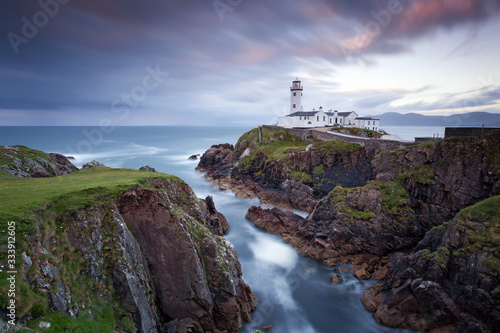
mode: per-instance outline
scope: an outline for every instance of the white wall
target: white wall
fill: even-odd
[[[290,114],[301,110],[302,102],[302,91],[300,90],[291,90],[291,99],[290,110]],[[293,107],[295,104],[295,108]],[[295,93],[295,97],[294,95]]]

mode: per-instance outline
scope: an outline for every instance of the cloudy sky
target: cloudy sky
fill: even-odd
[[[354,110],[362,116],[391,112],[445,115],[474,111],[500,112],[500,0],[182,0],[36,0],[0,0],[0,125],[97,125],[110,122],[114,125],[189,125],[238,124],[251,125],[276,122],[277,117],[289,113],[290,83],[297,77],[302,80],[304,88],[303,106],[307,109],[322,107],[342,111]]]

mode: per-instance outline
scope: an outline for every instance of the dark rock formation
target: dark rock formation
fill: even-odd
[[[232,189],[237,196],[248,198],[257,196],[262,203],[275,205],[286,208],[295,208],[307,211],[312,211],[318,200],[338,185],[346,187],[362,186],[373,177],[373,169],[370,162],[375,154],[375,150],[362,148],[359,144],[344,143],[340,141],[305,141],[284,131],[274,131],[263,128],[263,141],[257,142],[257,128],[242,136],[235,147],[229,144],[214,145],[204,153],[200,160],[197,170],[205,172],[208,180],[223,190]],[[279,154],[272,153],[277,150]],[[289,147],[286,151],[283,147]]]
[[[54,153],[49,154],[22,146],[0,146],[0,162],[5,161],[3,165],[0,165],[0,170],[15,176],[29,178],[42,178],[51,177],[68,174],[77,170],[78,170],[65,156]]]
[[[201,154],[195,154],[193,155],[192,155],[187,159],[192,160],[197,160],[200,155]]]
[[[410,207],[417,215],[422,217],[421,223],[428,221],[430,225],[435,225],[451,219],[459,210],[474,204],[491,196],[500,194],[500,161],[498,160],[500,143],[500,130],[480,137],[452,138],[435,143],[431,143],[410,147],[403,150],[389,151],[382,152],[375,157],[372,163],[376,180],[388,180],[399,179],[409,194],[408,202]]]
[[[208,150],[203,154],[197,167],[198,170],[205,172],[209,175],[211,179],[215,180],[229,176],[232,169],[238,158],[234,153],[234,146],[227,143],[223,144],[214,145]]]
[[[139,168],[139,170],[144,171],[150,172],[152,173],[156,172],[156,169],[152,167],[145,165],[147,166],[143,166]]]
[[[494,197],[480,204],[466,209],[449,223],[432,229],[410,255],[397,254],[391,260],[391,266],[382,284],[374,286],[363,295],[363,302],[368,310],[374,312],[377,319],[385,325],[423,330],[440,329],[446,328],[454,332],[497,332],[500,325],[499,280],[498,251],[498,229],[500,225],[500,197]]]
[[[100,167],[104,167],[106,166],[102,163],[95,160],[93,160],[83,165],[82,168],[83,169],[95,168]]]
[[[241,278],[241,269],[234,247],[228,242],[213,234],[201,224],[191,221],[184,214],[197,209],[198,216],[204,209],[217,215],[214,220],[205,214],[205,218],[209,223],[220,219],[221,214],[217,212],[211,207],[190,204],[189,210],[182,213],[171,209],[161,204],[165,200],[155,192],[139,189],[123,193],[116,201],[121,214],[142,248],[151,274],[157,277],[153,282],[161,315],[166,321],[177,320],[188,320],[194,332],[212,331],[216,329],[223,331],[238,332],[242,325],[242,320],[250,320],[250,313],[256,305],[255,297]],[[168,197],[175,196],[178,189],[162,186]]]
[[[215,234],[221,236],[229,232],[230,226],[225,216],[216,210],[214,202],[212,196],[206,196],[205,200],[210,216],[210,223],[206,226]]]
[[[448,225],[443,222],[453,219],[460,210],[500,193],[500,131],[477,138],[454,138],[395,151],[380,152],[372,161],[375,180],[362,187],[349,189],[338,187],[321,199],[307,219],[276,209],[250,208],[246,216],[264,230],[282,235],[283,239],[305,254],[331,264],[347,261],[355,264],[354,273],[360,279],[371,277],[384,278],[384,283],[373,287],[364,294],[363,302],[379,321],[389,326],[455,332],[496,332],[499,325],[500,312],[498,305],[500,265],[498,250],[498,212],[493,214],[500,205],[497,198],[485,200],[486,204],[477,204],[468,218],[459,217]]]

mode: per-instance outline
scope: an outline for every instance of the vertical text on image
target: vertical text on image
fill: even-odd
[[[16,263],[16,223],[13,221],[9,221],[7,225],[7,236],[8,234],[7,243],[8,252],[7,259],[7,265],[8,269],[7,274],[8,287],[7,295],[8,299],[7,304],[7,317],[9,318],[8,323],[15,325],[16,311],[16,275],[17,273],[15,265]]]

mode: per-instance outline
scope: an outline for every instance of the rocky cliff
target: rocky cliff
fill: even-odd
[[[431,229],[410,254],[398,254],[393,256],[390,268],[382,283],[373,286],[363,295],[363,302],[368,310],[374,312],[376,319],[386,325],[398,327],[408,327],[421,330],[427,330],[461,332],[498,332],[500,327],[500,288],[499,284],[500,264],[500,196],[496,196],[464,209],[450,222]]]
[[[366,149],[357,144],[338,141],[322,141],[312,138],[302,139],[283,130],[272,130],[265,128],[259,128],[244,134],[239,140],[235,147],[229,144],[214,145],[201,157],[197,170],[205,172],[207,178],[222,189],[232,189],[238,197],[258,197],[263,204],[273,204],[287,208],[296,208],[311,212],[318,200],[338,185],[349,187],[362,186],[373,177],[373,169],[370,163],[376,151],[372,149]]]
[[[252,143],[252,132],[245,134],[235,147],[224,146],[224,159],[218,160],[225,172],[218,174],[218,164],[200,163],[200,169],[208,171],[217,184],[238,190],[249,184],[255,186],[258,198],[267,198],[261,192],[284,194],[285,199],[268,201],[282,206],[306,209],[311,213],[306,219],[278,208],[266,209],[251,207],[246,216],[263,229],[279,234],[302,253],[321,260],[330,265],[340,262],[355,263],[354,274],[361,279],[373,277],[384,280],[384,284],[371,289],[365,298],[370,299],[365,305],[376,314],[376,318],[387,325],[425,330],[440,329],[451,324],[450,331],[465,331],[494,332],[497,326],[498,300],[498,271],[488,266],[496,263],[498,248],[495,233],[487,233],[483,236],[494,244],[487,250],[481,247],[466,247],[468,252],[459,260],[447,256],[455,250],[440,248],[439,236],[431,237],[438,228],[442,228],[463,209],[500,194],[500,131],[479,137],[455,138],[393,150],[375,151],[363,147],[329,150],[319,154],[321,145],[340,145],[329,143],[305,142],[296,138],[287,138],[284,133],[261,134],[270,136],[267,142],[263,138],[258,144]],[[343,182],[324,171],[330,168],[359,171],[359,184]],[[427,262],[433,258],[440,262],[445,261],[446,271],[437,277],[429,278],[438,267]],[[206,153],[216,161],[221,147],[214,147]],[[490,206],[498,206],[498,201],[485,201],[480,210]],[[286,191],[292,182],[299,182],[298,191]],[[465,314],[469,306],[475,309],[469,318]],[[477,303],[466,301],[472,297],[481,297]],[[297,204],[286,204],[292,197],[296,197]],[[430,302],[434,292],[439,301]],[[329,185],[321,192],[322,182]],[[315,173],[323,175],[315,182]],[[400,304],[408,295],[408,303]],[[479,314],[481,306],[487,311]],[[464,287],[451,288],[459,283]],[[402,253],[413,253],[410,257]]]
[[[70,173],[78,169],[64,156],[54,153],[45,153],[41,151],[35,150],[22,146],[0,146],[0,171],[2,171],[15,176],[33,178],[58,176]]]
[[[147,332],[239,332],[243,321],[250,321],[250,314],[257,304],[255,296],[242,279],[240,263],[235,249],[223,236],[229,227],[223,215],[217,211],[211,197],[202,200],[197,198],[188,185],[176,177],[142,171],[98,167],[79,171],[60,179],[56,177],[45,180],[21,179],[0,173],[4,187],[0,196],[5,206],[0,215],[3,230],[7,230],[7,223],[13,221],[16,226],[16,267],[19,271],[16,282],[16,321],[21,327],[36,328],[51,326],[46,331],[61,332],[85,328],[90,331]],[[0,307],[7,312],[9,283],[2,275]],[[0,260],[4,268],[8,262],[4,246]],[[29,189],[38,191],[38,197],[22,196]],[[8,243],[3,233],[2,244]]]

